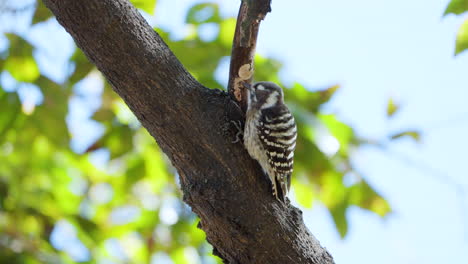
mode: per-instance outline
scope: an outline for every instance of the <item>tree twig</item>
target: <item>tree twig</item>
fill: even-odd
[[[245,113],[246,107],[246,95],[244,86],[241,84],[244,82],[251,83],[253,75],[254,59],[258,32],[260,23],[265,17],[267,13],[271,11],[271,0],[243,0],[240,7],[238,16],[231,55],[228,89],[231,96],[235,98],[239,102],[242,109]]]

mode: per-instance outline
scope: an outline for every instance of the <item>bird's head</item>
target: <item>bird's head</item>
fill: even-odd
[[[275,106],[275,105],[283,103],[283,97],[284,97],[282,88],[276,84],[272,82],[258,82],[251,85],[245,84],[248,89],[248,95],[249,105],[253,103],[260,106],[263,110],[264,109]]]

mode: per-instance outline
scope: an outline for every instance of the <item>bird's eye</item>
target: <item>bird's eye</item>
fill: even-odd
[[[258,90],[265,90],[265,87],[262,85],[257,85],[256,88]]]

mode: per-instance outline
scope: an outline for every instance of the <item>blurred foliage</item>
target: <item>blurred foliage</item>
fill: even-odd
[[[408,131],[404,131],[396,133],[390,136],[390,137],[392,140],[397,139],[404,137],[408,137],[413,139],[414,141],[419,142],[421,141],[421,132],[413,130],[406,130]]]
[[[47,75],[48,59],[37,55],[46,47],[31,44],[30,33],[45,23],[57,23],[40,1],[32,11],[18,16],[18,22],[26,21],[27,29],[19,33],[13,29],[2,33],[7,45],[0,49],[0,231],[0,263],[171,263],[220,263],[212,254],[203,232],[197,228],[197,218],[181,200],[176,172],[156,144],[80,50],[75,47],[62,71],[63,81]],[[353,205],[383,217],[390,212],[389,204],[354,167],[351,158],[355,150],[364,144],[353,129],[333,113],[325,113],[322,108],[339,90],[339,84],[317,90],[295,83],[285,90],[286,99],[297,119],[299,131],[292,188],[295,200],[308,209],[318,201],[327,207],[340,235],[344,237],[348,230],[347,212]],[[236,18],[222,17],[216,4],[203,2],[190,8],[186,17],[188,32],[183,38],[175,39],[172,32],[156,28],[172,50],[193,75],[207,87],[218,88],[223,86],[214,74],[230,54]],[[255,79],[281,83],[278,74],[282,66],[279,61],[257,55]],[[134,4],[148,14],[153,14],[156,0],[132,0]],[[394,115],[398,107],[392,100],[387,109],[388,116]],[[415,132],[408,131],[392,136],[396,138],[408,136],[418,139]],[[71,113],[89,111],[89,116],[82,120]],[[83,132],[90,123],[96,127],[91,136]],[[43,30],[36,38],[50,38]],[[72,103],[80,100],[86,102],[80,107]],[[85,95],[90,91],[96,91],[89,100]],[[91,102],[100,96],[96,106]],[[38,94],[35,100],[31,99],[31,94]]]
[[[387,116],[389,117],[393,117],[400,108],[400,105],[392,98],[391,97],[388,101],[387,108]]]
[[[459,54],[460,53],[467,49],[468,49],[468,18],[465,18],[465,20],[461,25],[458,31],[457,35],[455,51],[455,55]],[[468,0],[451,0],[448,5],[444,13],[444,15],[452,14],[459,15],[466,13],[468,10]]]

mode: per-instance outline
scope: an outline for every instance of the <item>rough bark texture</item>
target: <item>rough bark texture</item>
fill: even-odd
[[[206,233],[208,241],[215,247],[215,253],[228,263],[334,263],[331,255],[324,249],[304,225],[300,211],[292,206],[285,206],[275,200],[271,194],[269,185],[258,164],[251,159],[241,144],[231,144],[234,133],[229,120],[238,119],[241,115],[227,93],[206,88],[196,81],[180,63],[158,35],[127,0],[43,0],[77,44],[104,75],[168,156],[179,172],[184,199],[201,219],[201,227]]]

